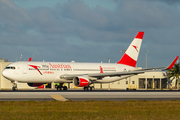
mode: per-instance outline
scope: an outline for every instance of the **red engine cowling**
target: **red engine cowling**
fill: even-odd
[[[27,82],[28,86],[33,87],[38,87],[44,84],[45,83],[28,83]]]
[[[90,80],[89,79],[82,76],[78,76],[80,77],[75,77],[73,80],[74,86],[79,87],[86,87],[90,84]]]

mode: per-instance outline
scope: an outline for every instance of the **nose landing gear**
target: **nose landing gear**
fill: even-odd
[[[18,89],[17,86],[17,81],[12,81],[14,82],[11,82],[13,87],[12,88],[13,92],[14,91]]]

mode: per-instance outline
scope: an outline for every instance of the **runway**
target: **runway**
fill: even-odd
[[[154,100],[180,100],[180,91],[174,90],[176,91],[159,91],[161,90],[150,91],[146,90],[142,91],[133,91],[109,90],[99,91],[101,90],[89,91],[84,91],[78,90],[80,91],[74,90],[65,91],[45,90],[40,91],[38,90],[32,90],[30,91],[0,91],[0,101],[23,101],[27,100],[42,101],[50,101],[57,100],[64,101],[68,100],[75,101],[87,101],[91,100],[106,101],[118,101],[137,100],[145,100],[149,101]]]

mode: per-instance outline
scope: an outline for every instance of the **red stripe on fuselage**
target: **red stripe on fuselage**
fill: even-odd
[[[38,68],[39,66],[32,65],[28,65],[30,66],[37,70],[41,75],[42,75],[42,74]]]
[[[138,61],[136,61],[129,56],[125,53],[121,59],[118,63],[118,64],[122,64],[134,67],[136,66],[136,62]]]

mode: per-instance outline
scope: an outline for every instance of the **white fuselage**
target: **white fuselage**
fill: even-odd
[[[127,72],[130,74],[124,74],[123,70],[124,71],[134,70],[135,68],[140,49],[144,33],[145,32],[138,32],[138,33],[131,43],[119,62],[113,64],[107,63],[84,63],[52,62],[17,62],[10,64],[3,70],[2,75],[6,78],[12,81],[24,82],[29,83],[44,83],[59,82],[57,83],[72,82],[72,81],[78,86],[83,86],[85,87],[92,83],[92,81],[95,82],[109,81],[110,82],[117,80],[119,80],[121,75],[129,75],[138,74],[136,73]],[[118,72],[123,72],[123,74],[117,73]]]
[[[61,62],[17,62],[9,64],[5,69],[4,69],[2,73],[4,77],[12,81],[24,82],[29,83],[49,83],[54,82],[61,83],[68,82],[72,82],[72,80],[68,80],[64,79],[61,78],[61,75],[64,75],[69,74],[67,75],[76,74],[82,74],[99,73],[118,72],[127,71],[137,69],[135,68],[130,66],[119,64],[113,63],[115,64],[109,63],[79,63]]]

